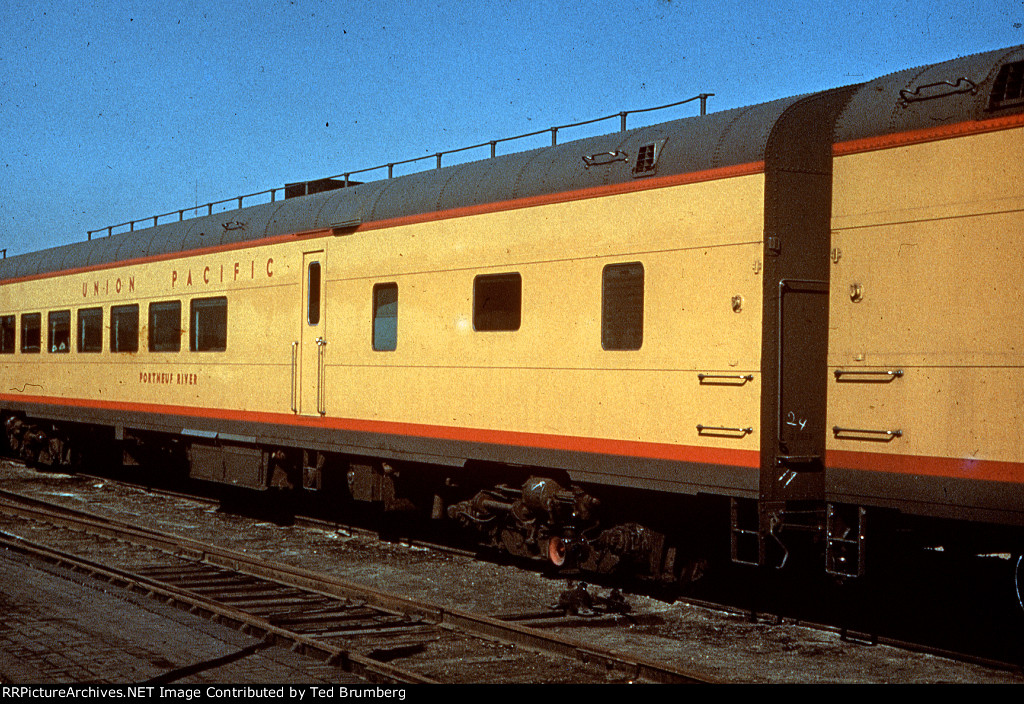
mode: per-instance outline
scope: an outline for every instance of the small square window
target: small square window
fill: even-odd
[[[69,352],[71,347],[70,340],[71,335],[70,322],[70,310],[56,311],[48,313],[48,349],[50,353],[65,353]]]
[[[39,353],[41,350],[41,313],[32,313],[21,315],[21,344],[20,349],[22,353]]]
[[[197,299],[191,300],[190,313],[190,350],[195,352],[214,351],[226,351],[227,321],[227,297],[214,297],[216,298]]]
[[[519,273],[499,274],[477,276],[474,282],[474,304],[473,319],[474,329],[478,331],[514,331],[519,329],[521,325],[522,281]]]
[[[181,345],[181,301],[156,302],[149,305],[149,323],[148,344],[150,352],[179,352]]]
[[[110,347],[111,352],[138,352],[139,316],[139,305],[127,305],[125,306],[115,306],[111,308]]]
[[[373,292],[373,320],[372,343],[373,349],[379,351],[394,351],[397,347],[398,290],[396,283],[374,285]]]
[[[77,350],[81,353],[97,353],[102,351],[103,319],[103,313],[102,308],[90,308],[78,310],[78,327]]]

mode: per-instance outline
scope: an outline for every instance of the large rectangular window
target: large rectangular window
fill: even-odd
[[[190,351],[226,351],[227,323],[227,297],[214,297],[216,298],[197,299],[191,300],[190,315]]]
[[[20,349],[22,353],[39,353],[41,349],[41,313],[21,314],[21,344]]]
[[[148,346],[150,352],[179,352],[181,345],[181,301],[156,302],[149,305],[149,319]]]
[[[373,349],[379,351],[394,351],[397,347],[398,287],[396,283],[374,285],[373,292],[373,328],[372,341]]]
[[[110,338],[110,352],[138,352],[139,322],[139,306],[134,304],[123,306],[112,306],[111,311]]]
[[[0,316],[0,354],[12,354],[15,352],[16,336],[16,316],[12,315]]]
[[[48,317],[48,350],[52,353],[66,353],[70,351],[71,323],[70,310],[49,312]]]
[[[103,313],[102,308],[90,308],[78,310],[78,325],[77,348],[78,352],[97,353],[102,351],[103,319]]]
[[[602,285],[602,347],[606,350],[636,350],[641,349],[643,338],[644,298],[644,267],[639,261],[631,263],[607,265],[603,270]]]
[[[522,282],[519,272],[477,276],[474,281],[474,302],[473,319],[474,329],[478,331],[514,331],[519,329],[521,324]]]

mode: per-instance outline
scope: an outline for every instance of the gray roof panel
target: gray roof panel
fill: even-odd
[[[842,142],[995,117],[999,115],[987,110],[992,85],[1002,64],[1024,60],[1024,45],[978,54],[928,66],[896,72],[864,84],[854,95],[837,123],[836,142]]]
[[[91,240],[85,243],[77,243],[68,246],[75,250],[72,261],[77,262],[77,267],[86,267],[109,263],[116,260],[116,253],[124,238],[137,237],[139,233],[123,233]]]

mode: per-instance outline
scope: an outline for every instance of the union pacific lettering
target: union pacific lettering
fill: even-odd
[[[127,293],[135,293],[135,279],[134,275],[110,279],[87,281],[82,283],[82,294],[83,298],[103,296],[108,296],[112,293],[116,294]]]
[[[201,286],[229,283],[241,280],[254,280],[258,277],[263,278],[271,278],[274,274],[274,258],[266,258],[265,265],[262,259],[258,265],[256,260],[250,260],[248,268],[244,262],[237,261],[180,270],[176,269],[171,272],[170,280],[171,288]]]

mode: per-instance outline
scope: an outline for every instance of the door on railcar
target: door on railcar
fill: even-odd
[[[325,250],[303,253],[302,315],[299,338],[295,345],[293,364],[293,410],[302,415],[326,415],[324,364],[326,348],[326,298],[324,290],[326,267]]]
[[[761,488],[768,498],[778,500],[821,499],[824,489],[822,469],[824,459],[827,355],[828,281],[819,281],[785,279],[779,282],[778,397],[776,437],[777,450],[774,460],[776,480]]]

